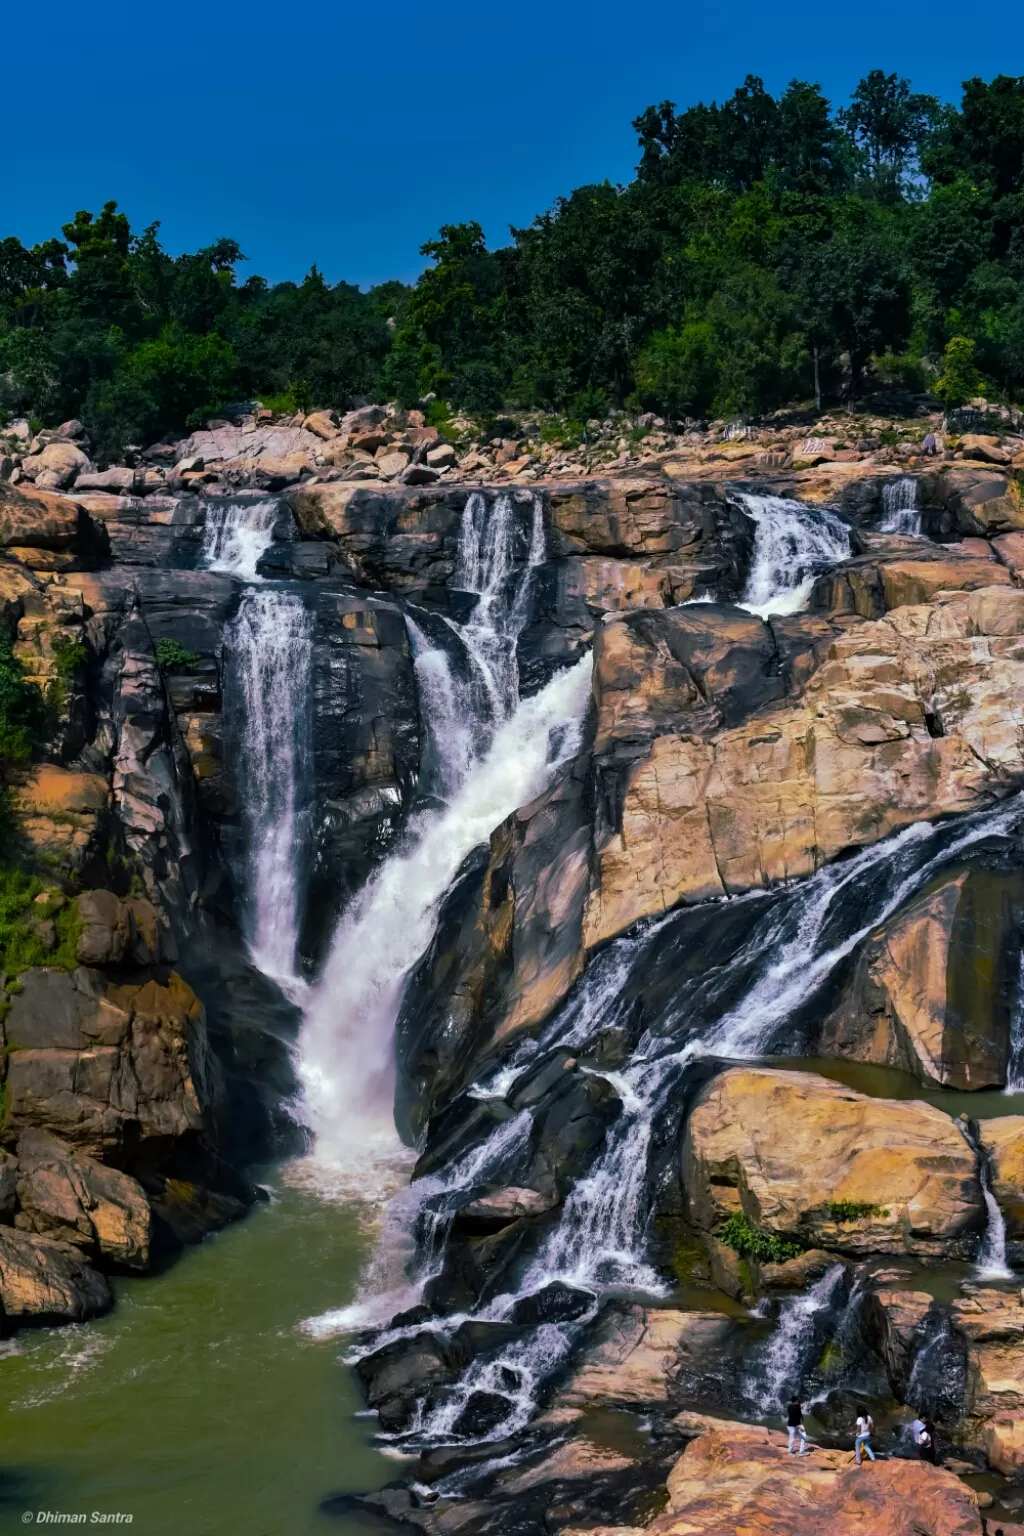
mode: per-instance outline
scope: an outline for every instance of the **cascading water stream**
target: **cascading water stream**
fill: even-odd
[[[237,742],[236,774],[245,835],[246,890],[251,893],[248,940],[254,965],[294,994],[302,985],[296,973],[301,881],[299,873],[304,842],[302,823],[312,753],[310,719],[312,648],[311,615],[301,596],[264,584],[257,573],[257,562],[270,545],[282,512],[280,502],[270,499],[210,502],[204,531],[203,558],[206,568],[245,582],[237,614],[227,633],[225,664],[226,713],[234,719]]]
[[[841,560],[848,558],[851,552],[850,530],[846,523],[828,508],[811,506],[788,498],[741,493],[738,499],[755,525],[754,549],[747,583],[739,606],[761,617],[799,612],[808,602],[816,577]]]
[[[917,503],[918,483],[914,477],[904,476],[886,483],[882,490],[883,517],[879,525],[879,531],[909,536],[921,536],[921,513]]]
[[[225,499],[208,502],[202,548],[203,563],[207,569],[234,576],[247,581],[257,581],[257,563],[272,542],[274,526],[282,517],[280,502],[272,498],[257,501]]]
[[[768,1055],[773,1034],[811,998],[862,939],[959,854],[988,838],[1009,836],[1024,818],[1024,801],[1018,796],[1001,808],[938,824],[918,823],[839,864],[829,866],[783,896],[755,925],[743,948],[718,977],[698,979],[705,1011],[719,986],[727,990],[737,969],[750,974],[743,997],[683,1048],[666,1052],[664,1034],[644,1036],[629,1067],[617,1075],[622,1111],[607,1132],[605,1147],[589,1174],[577,1181],[565,1203],[559,1225],[549,1234],[515,1294],[496,1298],[481,1315],[496,1320],[508,1319],[517,1300],[557,1280],[598,1294],[610,1287],[659,1293],[663,1288],[644,1257],[648,1232],[647,1156],[655,1124],[670,1094],[679,1092],[688,1068],[707,1057],[740,1061]],[[529,1421],[538,1385],[563,1361],[579,1331],[576,1324],[549,1325],[489,1360],[475,1362],[439,1410],[422,1416],[406,1438],[420,1445],[455,1438],[460,1409],[475,1391],[506,1392],[510,1414],[489,1436],[500,1439]],[[571,1032],[581,1047],[598,1033],[619,999],[589,971],[580,986],[596,1007],[583,1031],[578,997],[568,1003],[545,1037],[553,1045]],[[653,930],[619,943],[632,948],[632,966],[642,968]],[[680,1022],[694,1000],[693,992],[681,985],[675,1007]],[[515,1390],[499,1386],[506,1367],[518,1384]]]
[[[744,1385],[745,1394],[765,1416],[783,1412],[789,1394],[800,1391],[816,1343],[822,1318],[833,1306],[846,1274],[845,1265],[837,1264],[829,1269],[807,1292],[786,1299],[781,1307],[777,1324],[760,1359],[756,1362]]]
[[[516,645],[527,616],[530,576],[545,554],[540,500],[530,496],[529,528],[523,530],[517,497],[504,492],[489,506],[479,492],[469,497],[460,531],[458,582],[478,600],[465,625],[448,624],[463,653],[454,663],[445,649],[432,645],[418,622],[409,628],[444,808],[415,815],[399,848],[384,862],[339,921],[322,978],[307,1000],[298,1053],[304,1116],[315,1135],[318,1162],[337,1171],[366,1168],[398,1151],[393,1121],[393,1029],[407,973],[430,943],[439,904],[465,856],[514,810],[543,791],[560,765],[574,756],[590,688],[590,657],[558,675],[537,695],[519,702]]]

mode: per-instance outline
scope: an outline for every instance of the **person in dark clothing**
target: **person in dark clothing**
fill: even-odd
[[[800,1439],[800,1455],[808,1454],[808,1444],[806,1431],[803,1422],[802,1407],[799,1397],[794,1395],[790,1400],[787,1406],[787,1420],[789,1455],[795,1454],[796,1441],[798,1434]]]
[[[919,1448],[921,1459],[937,1465],[936,1434],[934,1423],[930,1418],[925,1418],[924,1429]]]

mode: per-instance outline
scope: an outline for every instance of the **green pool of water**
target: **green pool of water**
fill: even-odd
[[[275,1202],[188,1252],[164,1275],[116,1282],[116,1307],[108,1317],[83,1327],[23,1333],[0,1345],[0,1531],[23,1529],[25,1511],[132,1513],[131,1529],[143,1536],[353,1536],[381,1528],[360,1515],[327,1515],[317,1507],[330,1494],[368,1491],[400,1475],[402,1465],[379,1454],[370,1443],[375,1420],[353,1417],[361,1405],[355,1380],[338,1362],[339,1340],[313,1341],[298,1329],[301,1320],[350,1301],[370,1238],[359,1207],[325,1203],[273,1177]]]
[[[830,1058],[771,1058],[763,1063],[779,1069],[815,1073],[870,1096],[906,1100],[920,1100],[938,1107],[955,1118],[965,1113],[972,1119],[1000,1118],[1011,1115],[1024,1115],[1024,1094],[1008,1094],[996,1089],[973,1091],[947,1089],[924,1084],[911,1074],[890,1067]]]

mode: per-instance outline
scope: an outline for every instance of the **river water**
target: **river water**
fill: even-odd
[[[287,1169],[271,1174],[273,1202],[188,1252],[162,1276],[115,1281],[116,1306],[106,1318],[82,1327],[40,1330],[0,1344],[4,1391],[0,1417],[0,1531],[21,1529],[25,1510],[131,1512],[133,1530],[153,1536],[311,1536],[333,1531],[352,1536],[374,1529],[363,1517],[318,1512],[325,1497],[377,1488],[400,1473],[400,1465],[376,1452],[369,1437],[374,1421],[354,1416],[361,1407],[355,1380],[337,1364],[338,1345],[313,1339],[298,1327],[304,1317],[352,1294],[370,1239],[360,1207],[328,1204],[289,1182]]]

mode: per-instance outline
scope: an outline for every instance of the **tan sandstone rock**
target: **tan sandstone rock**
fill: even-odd
[[[151,1216],[145,1194],[138,1182],[122,1172],[72,1151],[56,1138],[42,1131],[25,1131],[18,1140],[18,1200],[20,1208],[15,1224],[20,1228],[75,1245],[89,1254],[135,1269],[147,1269],[150,1257]]]
[[[737,1067],[719,1074],[703,1091],[689,1117],[682,1150],[683,1179],[693,1222],[711,1233],[733,1212],[742,1211],[751,1223],[771,1233],[844,1254],[901,1253],[937,1256],[950,1253],[982,1224],[983,1204],[973,1151],[949,1115],[926,1104],[873,1099],[813,1074]],[[841,1204],[863,1207],[863,1215],[836,1219],[829,1207]]]
[[[988,1159],[992,1191],[1005,1217],[1008,1235],[1017,1238],[1024,1237],[1024,1116],[1007,1116],[978,1121],[979,1141]]]
[[[1024,882],[1020,877],[981,870],[955,874],[912,902],[866,941],[840,1004],[824,1024],[820,1042],[821,1053],[894,1066],[938,1085],[971,1090],[1004,1084],[1009,1044],[1009,998],[1012,994],[1012,951],[1024,900]]]
[[[753,1427],[739,1425],[700,1436],[689,1445],[669,1477],[669,1509],[645,1527],[652,1536],[763,1536],[983,1536],[976,1495],[949,1472],[922,1462],[890,1461],[854,1467],[848,1452],[818,1450],[794,1462],[787,1454],[784,1438]]]
[[[0,1309],[5,1320],[11,1325],[85,1321],[107,1310],[111,1303],[109,1288],[103,1277],[89,1266],[76,1247],[34,1234],[0,1226]]]

